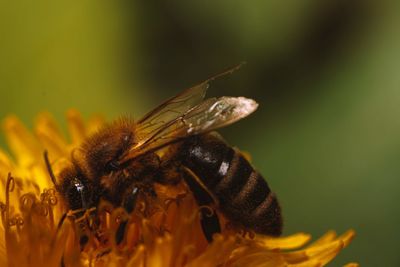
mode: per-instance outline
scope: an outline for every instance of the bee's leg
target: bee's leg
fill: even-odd
[[[139,192],[139,188],[135,186],[136,187],[133,187],[131,192],[128,194],[126,196],[123,203],[123,207],[129,214],[132,213],[135,208],[137,197]]]
[[[199,181],[195,175],[189,170],[185,168],[182,168],[183,177],[186,183],[189,187],[192,192],[197,203],[201,207],[208,207],[200,209],[201,215],[200,221],[203,232],[208,242],[212,242],[214,233],[221,233],[220,222],[216,211],[211,207],[215,205],[215,202],[211,195],[203,185]]]
[[[84,214],[82,214],[79,218],[74,220],[74,222],[76,225],[76,229],[78,237],[79,237],[80,251],[83,251],[85,247],[89,241],[89,235],[87,227],[87,222]]]
[[[128,214],[132,213],[134,211],[138,194],[139,192],[139,188],[137,187],[133,187],[132,191],[128,194],[125,197],[122,206]],[[123,240],[125,233],[126,227],[128,223],[128,220],[123,220],[119,225],[115,235],[115,240],[117,245],[121,243]]]

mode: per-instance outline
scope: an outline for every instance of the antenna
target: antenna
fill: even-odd
[[[60,189],[59,185],[58,185],[53,171],[50,163],[48,155],[48,151],[46,149],[44,152],[44,159],[48,172],[55,187],[57,191],[60,191]]]

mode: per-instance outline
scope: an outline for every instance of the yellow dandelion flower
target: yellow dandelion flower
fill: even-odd
[[[150,266],[185,266],[190,267],[223,266],[324,266],[329,262],[345,247],[350,243],[355,233],[351,230],[339,236],[332,232],[328,232],[318,240],[308,245],[311,238],[308,234],[300,233],[285,237],[276,238],[253,234],[230,227],[226,221],[221,233],[215,235],[212,242],[208,243],[203,235],[199,221],[199,209],[184,183],[172,186],[156,186],[157,199],[149,204],[140,202],[147,212],[128,214],[121,208],[113,208],[108,202],[101,202],[97,209],[100,220],[96,230],[89,231],[87,247],[81,248],[78,232],[82,230],[79,226],[81,222],[73,216],[74,211],[67,211],[51,180],[43,158],[43,151],[48,150],[53,170],[57,174],[67,165],[74,150],[80,143],[104,123],[100,117],[90,119],[88,123],[84,123],[79,113],[75,111],[69,111],[67,117],[70,141],[64,138],[50,114],[40,114],[36,122],[33,134],[14,116],[6,118],[4,125],[7,140],[13,157],[0,149],[0,207],[1,211],[0,236],[0,266]],[[116,244],[114,239],[118,226],[124,220],[128,221],[122,243]],[[81,218],[90,227],[91,217],[88,211]],[[354,262],[346,266],[358,266]]]

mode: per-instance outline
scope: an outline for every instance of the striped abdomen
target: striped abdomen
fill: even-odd
[[[182,163],[192,171],[196,175],[219,202],[219,209],[227,218],[259,233],[267,235],[280,235],[282,230],[282,220],[280,207],[275,194],[270,189],[266,181],[251,165],[243,156],[243,155],[228,145],[215,133],[192,137],[185,141],[180,151]]]

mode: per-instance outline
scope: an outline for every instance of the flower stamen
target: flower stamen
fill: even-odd
[[[4,211],[5,210],[3,222],[3,226],[5,226],[6,230],[7,231],[11,225],[9,225],[10,215],[10,193],[14,191],[15,184],[14,179],[11,175],[11,173],[8,173],[8,176],[6,184],[6,189],[5,193],[6,193],[5,207]],[[3,218],[3,213],[2,216]]]
[[[199,206],[198,211],[199,209],[199,214],[202,216],[203,215],[207,217],[211,217],[213,216],[215,212],[213,208],[207,205],[201,205],[203,206]],[[203,212],[204,210],[204,214]]]

